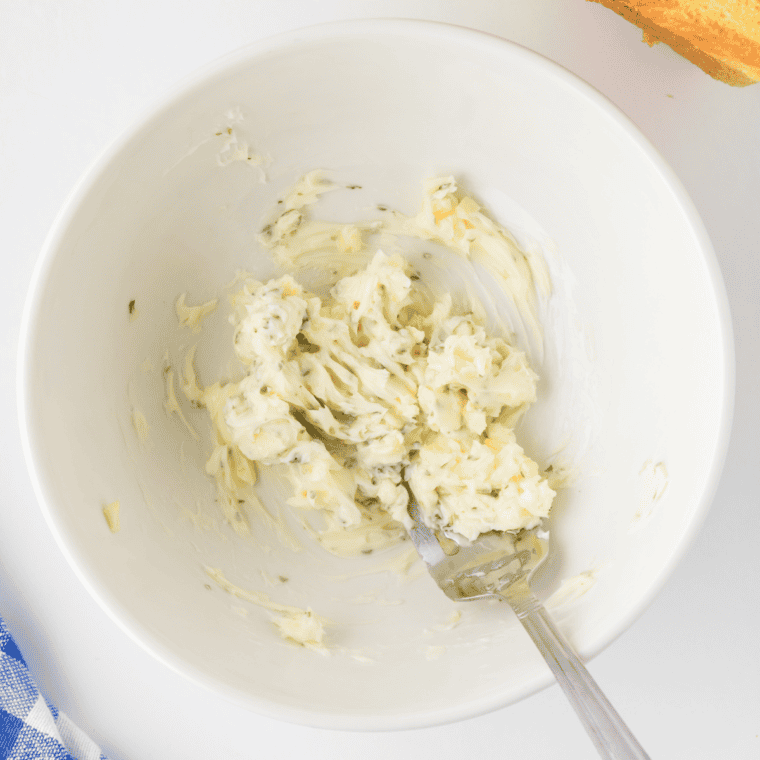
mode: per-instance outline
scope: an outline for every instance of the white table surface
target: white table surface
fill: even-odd
[[[594,750],[556,685],[512,707],[458,724],[409,732],[353,734],[289,726],[245,712],[162,667],[124,635],[79,585],[48,531],[34,497],[20,449],[16,410],[15,363],[21,308],[34,263],[50,225],[75,182],[98,153],[176,81],[207,62],[249,42],[285,30],[329,20],[368,17],[411,17],[441,20],[493,32],[549,56],[597,87],[634,120],[675,169],[700,211],[717,250],[733,312],[737,360],[737,389],[734,426],[725,470],[707,522],[685,559],[643,617],[590,664],[590,669],[653,758],[740,759],[760,756],[760,453],[760,84],[740,90],[714,81],[664,46],[646,47],[638,30],[600,6],[578,0],[344,0],[216,0],[101,2],[94,0],[0,0],[0,263],[0,336],[2,340],[0,457],[0,608],[44,693],[90,734],[113,760],[251,758],[456,758],[593,758]]]

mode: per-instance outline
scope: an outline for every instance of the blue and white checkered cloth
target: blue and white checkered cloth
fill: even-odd
[[[97,745],[62,713],[44,699],[31,676],[24,660],[4,621],[0,617],[0,760],[107,760]]]

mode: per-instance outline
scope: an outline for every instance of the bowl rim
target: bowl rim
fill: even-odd
[[[648,608],[694,541],[715,496],[728,449],[733,414],[735,383],[734,338],[728,299],[717,256],[700,215],[678,176],[650,141],[620,108],[601,92],[562,65],[518,43],[490,33],[447,23],[418,19],[392,18],[333,21],[291,30],[250,43],[205,64],[181,79],[143,109],[93,160],[71,190],[47,234],[34,267],[24,305],[19,335],[16,384],[22,449],[37,502],[61,552],[83,586],[116,625],[141,648],[171,670],[242,707],[265,716],[315,728],[366,731],[402,730],[435,726],[476,717],[517,702],[555,682],[548,670],[517,690],[442,709],[417,712],[411,715],[348,715],[272,704],[212,677],[159,642],[143,624],[127,615],[92,577],[64,539],[56,515],[55,496],[47,487],[35,453],[41,444],[32,428],[32,397],[29,379],[34,352],[32,342],[42,306],[40,294],[58,249],[81,204],[112,162],[153,123],[207,80],[258,57],[304,43],[362,35],[381,37],[423,36],[456,45],[476,46],[498,56],[517,56],[539,68],[597,106],[646,157],[679,206],[701,252],[715,298],[723,351],[723,394],[719,429],[702,495],[656,581],[617,624],[579,651],[584,660],[593,658],[614,641]]]

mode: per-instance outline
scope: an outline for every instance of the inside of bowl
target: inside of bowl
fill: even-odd
[[[404,572],[409,545],[367,557],[340,559],[326,553],[292,522],[301,549],[287,548],[264,522],[252,515],[253,537],[242,539],[223,521],[204,463],[211,449],[207,416],[178,398],[191,428],[165,410],[165,366],[180,368],[188,347],[198,344],[197,369],[203,385],[235,374],[226,296],[239,269],[264,279],[279,272],[255,237],[278,196],[305,172],[321,167],[337,183],[362,187],[334,192],[323,212],[337,221],[376,217],[378,204],[415,213],[425,177],[453,173],[521,242],[541,245],[554,278],[554,297],[543,312],[546,349],[532,359],[541,379],[538,399],[521,432],[526,448],[542,465],[564,459],[572,474],[557,498],[551,527],[555,552],[538,585],[546,598],[566,579],[585,573],[585,594],[565,594],[551,609],[582,654],[592,654],[616,635],[657,587],[699,515],[719,445],[726,399],[726,350],[715,276],[692,218],[649,150],[621,118],[563,71],[519,47],[461,30],[402,25],[297,35],[240,55],[190,86],[107,157],[80,191],[47,255],[35,293],[28,340],[27,423],[35,473],[51,524],[85,583],[127,630],[168,664],[262,712],[324,726],[398,727],[461,717],[510,702],[549,680],[540,657],[506,606],[487,603],[456,605],[439,592],[419,563]],[[328,657],[281,640],[266,611],[228,593],[210,580],[205,567],[220,568],[232,583],[330,618]],[[179,328],[173,304],[182,292],[193,305],[220,296],[222,304],[197,333]],[[642,466],[665,462],[669,485],[656,504],[643,504]],[[265,159],[260,167],[241,161],[219,165],[229,128]],[[264,473],[258,494],[269,511],[284,510],[287,488],[275,473]],[[101,507],[119,499],[122,530],[110,533]],[[131,420],[137,408],[150,426],[147,442],[140,442]]]

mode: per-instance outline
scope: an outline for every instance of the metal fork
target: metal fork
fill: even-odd
[[[409,535],[433,578],[448,597],[456,601],[470,601],[494,598],[508,602],[537,647],[578,715],[601,757],[610,760],[650,760],[647,755],[580,660],[569,643],[556,627],[545,608],[532,592],[529,583],[534,572],[548,555],[548,531],[541,527],[512,534],[487,534],[469,547],[462,547],[424,524],[416,501],[411,494],[408,510],[414,524]]]

